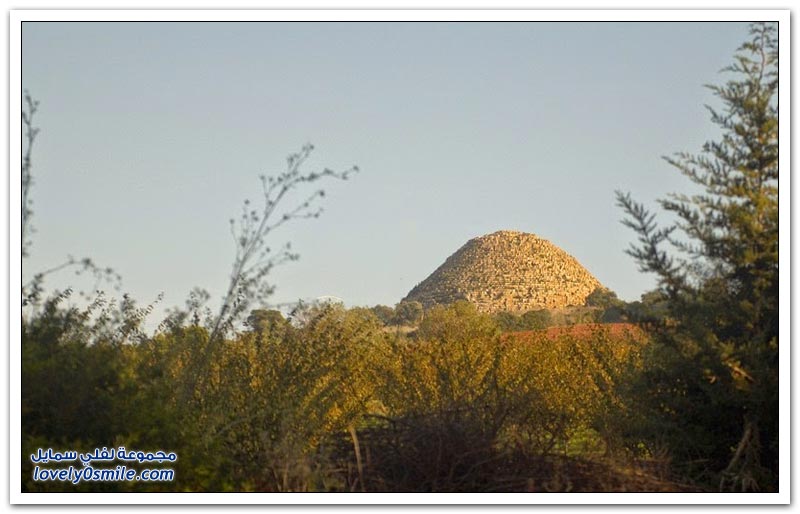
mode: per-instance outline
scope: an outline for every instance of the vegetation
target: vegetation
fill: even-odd
[[[722,110],[709,109],[712,121],[722,130],[721,140],[706,142],[700,155],[682,153],[666,159],[705,192],[694,195],[674,194],[661,202],[662,208],[676,216],[679,222],[659,229],[652,214],[628,195],[618,194],[618,201],[629,216],[624,222],[638,233],[640,245],[629,250],[643,271],[657,274],[661,292],[667,299],[667,323],[658,330],[636,396],[646,407],[664,442],[679,464],[689,468],[688,473],[715,478],[722,490],[775,490],[778,466],[778,113],[777,109],[778,65],[776,26],[762,23],[751,27],[751,39],[740,48],[733,65],[725,69],[736,77],[722,86],[709,87],[724,105]],[[656,434],[643,434],[652,441]]]
[[[41,447],[90,449],[105,446],[164,448],[177,452],[176,482],[149,486],[151,490],[245,491],[362,490],[468,491],[473,490],[567,490],[569,477],[549,476],[549,468],[576,464],[591,455],[604,458],[603,465],[612,468],[615,441],[605,436],[611,405],[603,394],[643,342],[625,338],[614,340],[600,329],[578,343],[566,336],[553,342],[540,337],[504,338],[495,321],[466,303],[431,309],[413,335],[383,331],[381,322],[367,309],[346,309],[337,304],[310,308],[301,324],[270,316],[270,321],[226,339],[212,359],[202,398],[184,404],[180,387],[191,368],[193,352],[208,341],[210,330],[195,326],[175,327],[135,343],[100,335],[103,331],[81,311],[57,308],[60,299],[53,299],[34,322],[25,322],[23,413],[25,489],[30,490],[75,490],[74,485],[32,482],[29,455]],[[87,490],[142,490],[129,484],[103,484]],[[584,477],[581,487],[590,490],[604,487]],[[653,476],[650,485],[660,490],[667,486]],[[86,370],[79,382],[73,379],[80,369]],[[62,400],[53,402],[54,390]]]
[[[676,225],[658,228],[654,216],[625,193],[617,197],[641,243],[628,251],[645,271],[657,274],[660,287],[627,304],[609,290],[596,290],[584,305],[569,310],[483,315],[466,301],[425,310],[418,302],[348,309],[338,304],[299,306],[288,316],[262,306],[272,289],[265,279],[272,267],[296,258],[289,247],[273,252],[266,241],[274,228],[292,220],[319,216],[320,188],[295,205],[286,205],[287,194],[323,180],[347,178],[352,171],[303,172],[310,145],[289,158],[286,172],[272,178],[262,177],[263,201],[257,209],[246,200],[240,219],[231,223],[236,255],[221,308],[211,311],[206,291],[193,291],[183,309],[174,309],[152,333],[142,328],[154,305],[140,306],[125,294],[119,302],[100,293],[84,307],[68,306],[73,290],[45,293],[43,272],[22,290],[22,486],[24,491],[768,491],[777,490],[778,429],[777,110],[777,50],[772,26],[757,23],[731,69],[738,78],[713,90],[726,107],[711,117],[724,131],[721,141],[707,143],[701,156],[682,154],[668,160],[706,192],[698,196],[672,195],[660,205],[679,219]],[[31,456],[39,448],[83,451],[119,447],[176,452],[174,482],[44,482],[34,480]],[[23,122],[30,134],[23,162],[23,256],[29,256],[31,160],[36,103],[29,99]]]
[[[499,326],[505,331],[515,331],[538,330],[546,328],[554,324],[554,315],[550,310],[544,309],[526,312],[519,315],[508,312],[498,312],[494,317]]]

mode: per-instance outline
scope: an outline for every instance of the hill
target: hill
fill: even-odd
[[[472,239],[462,246],[428,277],[410,291],[403,301],[418,301],[428,308],[436,304],[448,304],[462,299],[473,303],[480,311],[491,313],[502,311],[519,312],[541,309],[555,309],[584,304],[587,296],[603,285],[573,257],[552,243],[533,234],[513,231],[499,231],[494,233]]]

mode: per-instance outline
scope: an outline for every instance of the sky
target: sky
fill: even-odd
[[[348,182],[327,182],[321,218],[290,223],[271,234],[272,247],[288,241],[301,259],[273,270],[274,304],[332,294],[351,305],[395,304],[469,239],[499,230],[518,230],[542,236],[577,258],[602,283],[630,302],[656,285],[624,251],[636,235],[620,223],[623,213],[615,203],[614,190],[627,191],[651,208],[670,192],[690,190],[688,180],[661,158],[679,151],[700,152],[703,142],[718,136],[704,104],[718,105],[705,84],[725,82],[724,68],[748,34],[745,23],[24,23],[22,34],[22,86],[41,103],[34,123],[42,129],[33,149],[33,234],[31,256],[23,261],[23,277],[62,262],[67,255],[86,256],[121,273],[123,289],[144,304],[165,293],[158,310],[182,304],[193,287],[205,287],[217,301],[224,292],[235,250],[228,226],[246,198],[257,204],[261,196],[258,176],[284,172],[287,156],[309,142],[316,146],[305,170],[361,168]],[[68,271],[48,278],[50,288],[88,286]]]

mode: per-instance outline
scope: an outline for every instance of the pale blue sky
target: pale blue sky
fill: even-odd
[[[635,236],[618,222],[623,214],[614,204],[614,189],[629,190],[648,205],[671,191],[686,190],[687,181],[659,157],[680,150],[695,152],[716,133],[702,104],[714,102],[704,84],[726,80],[720,73],[748,32],[744,23],[158,23],[27,23],[23,24],[23,84],[41,103],[37,123],[42,131],[34,152],[34,235],[32,257],[23,264],[26,275],[60,262],[65,255],[90,256],[122,273],[124,289],[144,303],[164,291],[164,306],[181,305],[191,287],[202,286],[221,297],[234,251],[227,225],[245,198],[259,199],[258,174],[282,172],[286,156],[308,142],[317,146],[308,168],[360,166],[362,172],[349,182],[328,184],[322,218],[298,222],[275,233],[275,244],[290,240],[302,259],[273,272],[275,303],[332,294],[352,305],[394,304],[469,239],[502,228],[536,233],[566,250],[623,299],[633,300],[654,284],[623,251]],[[68,273],[48,282],[60,288],[77,280]]]

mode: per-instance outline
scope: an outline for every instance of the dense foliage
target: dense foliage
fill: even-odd
[[[710,109],[712,121],[721,129],[721,139],[705,143],[701,155],[682,154],[666,159],[703,191],[695,195],[673,194],[660,205],[679,220],[675,224],[659,228],[653,215],[627,195],[618,194],[618,200],[629,216],[624,222],[638,233],[640,245],[632,247],[629,253],[639,262],[642,271],[655,273],[667,304],[669,324],[661,326],[636,394],[643,408],[647,408],[659,437],[689,474],[716,478],[722,490],[774,490],[777,483],[778,459],[778,152],[778,51],[775,25],[762,23],[751,26],[751,39],[739,48],[734,64],[724,70],[736,76],[724,85],[709,87],[722,103],[722,110]]]
[[[502,333],[494,320],[465,302],[429,310],[415,333],[388,332],[370,310],[329,305],[308,308],[301,321],[270,316],[272,323],[262,323],[224,340],[215,351],[202,396],[186,401],[182,393],[187,374],[194,374],[192,353],[208,342],[209,330],[198,326],[174,327],[138,342],[118,337],[104,337],[84,311],[57,307],[61,300],[55,297],[35,319],[24,321],[23,396],[25,489],[59,489],[58,485],[31,481],[29,455],[39,447],[88,449],[114,445],[168,449],[177,453],[176,482],[149,486],[151,490],[278,491],[319,490],[531,490],[567,488],[549,481],[553,459],[611,455],[620,448],[607,429],[615,409],[613,398],[606,395],[645,345],[641,337],[612,337],[600,327],[581,338],[549,337],[545,332],[513,337]],[[132,489],[130,484],[81,485],[91,490]],[[60,490],[76,490],[71,484],[60,484]],[[599,488],[599,482],[582,487]]]

